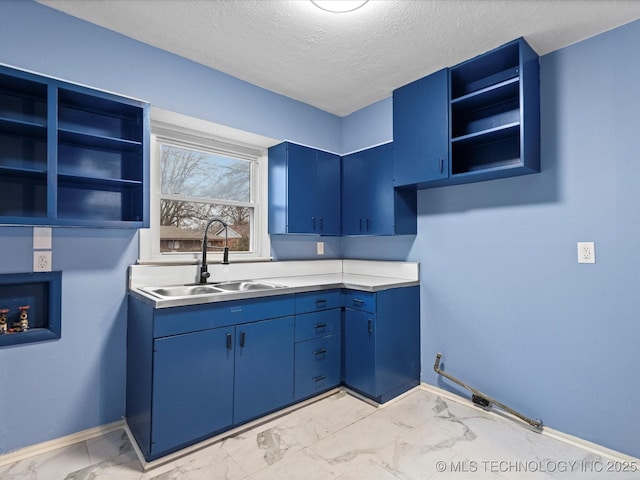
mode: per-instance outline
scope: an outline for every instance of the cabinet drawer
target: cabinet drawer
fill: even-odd
[[[324,310],[320,312],[309,313],[300,315],[296,315],[295,323],[295,341],[297,342],[319,338],[340,333],[341,309],[334,309],[332,310]]]
[[[343,293],[341,289],[337,289],[333,290],[328,290],[313,292],[296,294],[296,304],[295,309],[297,314],[337,308],[341,308],[343,303]]]
[[[345,294],[345,302],[344,304],[345,308],[376,313],[376,293],[366,292],[355,290],[347,290]]]
[[[293,294],[262,298],[213,303],[207,304],[155,310],[154,331],[154,338],[231,325],[293,315],[295,304],[295,300]]]
[[[294,395],[296,401],[336,386],[340,383],[340,335],[335,335],[329,337],[297,343],[295,347],[295,382]]]

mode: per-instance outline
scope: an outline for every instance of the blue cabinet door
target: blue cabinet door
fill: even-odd
[[[318,151],[316,167],[317,180],[316,184],[317,190],[317,210],[316,233],[324,235],[340,235],[341,231],[341,191],[340,187],[341,169],[341,165],[340,156],[326,152]]]
[[[395,186],[413,185],[436,180],[449,178],[449,132],[448,71],[444,69],[440,71],[395,90],[393,94],[394,175]]]
[[[240,424],[287,405],[293,402],[294,348],[294,316],[236,326],[234,406],[234,424]]]
[[[377,350],[377,401],[384,402],[418,385],[420,380],[420,290],[418,286],[385,290],[376,293],[377,301],[376,333],[378,337]]]
[[[227,327],[156,339],[154,343],[152,429],[151,455],[155,456],[160,453],[170,451],[198,440],[230,426],[233,419],[233,388],[234,362],[233,341],[234,327]]]
[[[368,192],[366,155],[361,152],[344,156],[342,162],[342,196],[343,200],[342,207],[342,235],[359,235],[364,234],[363,229],[363,221],[366,221],[365,215]]]
[[[344,235],[389,235],[395,233],[395,194],[393,184],[393,145],[391,143],[365,150],[343,157],[343,220],[342,231]]]
[[[357,311],[346,309],[344,320],[344,380],[346,385],[372,398],[377,396],[376,366],[376,336],[375,327],[376,315],[367,312]]]
[[[316,150],[306,147],[288,143],[287,148],[287,187],[288,191],[287,214],[287,233],[315,233],[318,225],[317,212],[317,199]]]

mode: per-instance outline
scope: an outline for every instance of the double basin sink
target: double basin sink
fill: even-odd
[[[179,285],[173,286],[149,287],[142,287],[141,290],[156,297],[163,299],[167,299],[188,298],[196,296],[248,292],[246,293],[285,288],[284,286],[268,282],[256,281],[233,281],[231,282],[226,282],[207,284]]]

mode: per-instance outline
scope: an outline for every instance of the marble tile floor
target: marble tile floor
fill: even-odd
[[[5,480],[326,480],[535,479],[616,480],[640,479],[640,472],[608,472],[607,468],[620,469],[608,459],[532,431],[518,423],[486,412],[476,407],[446,399],[418,387],[403,397],[378,408],[341,392],[144,473],[124,430],[117,430],[106,435],[0,467],[0,479]]]

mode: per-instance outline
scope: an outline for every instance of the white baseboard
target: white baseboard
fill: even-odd
[[[26,447],[1,455],[0,456],[0,466],[2,466],[17,462],[33,456],[49,452],[64,447],[109,433],[115,430],[124,428],[124,419],[108,424],[92,428],[54,439]]]
[[[582,449],[586,451],[603,457],[604,458],[616,461],[640,464],[640,459],[605,447],[581,438],[556,430],[545,425],[540,433],[541,434]],[[467,406],[472,406],[478,408],[471,400],[429,384],[421,383],[420,387],[429,392]],[[490,410],[483,410],[487,413],[504,419],[505,415],[499,414]],[[524,422],[523,428],[529,428]]]

